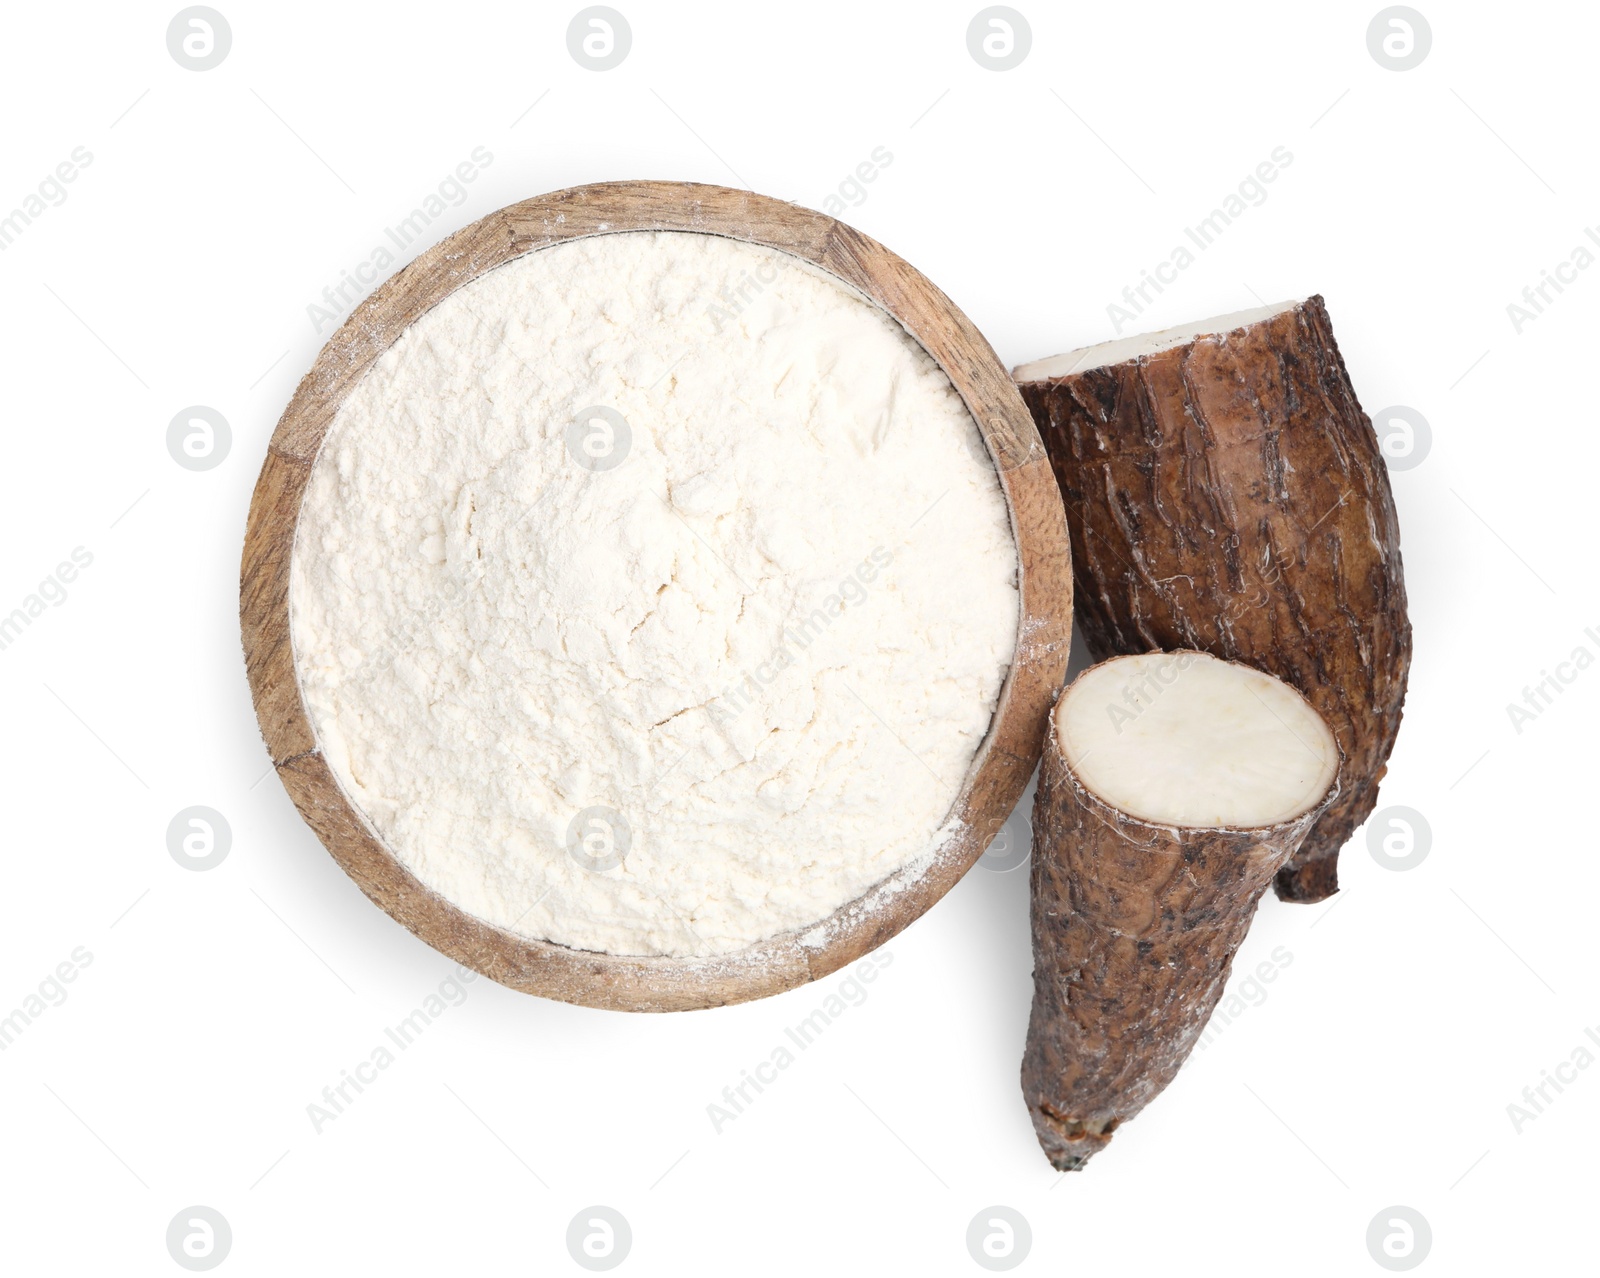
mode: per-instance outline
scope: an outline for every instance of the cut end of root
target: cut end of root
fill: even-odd
[[[1288,821],[1323,803],[1338,771],[1337,742],[1321,717],[1297,690],[1261,671],[1194,651],[1130,655],[1111,659],[1080,675],[1059,699],[1053,718],[1061,752],[1081,783],[1115,809],[1137,819],[1192,828],[1257,828]]]
[[[1338,862],[1336,848],[1334,853],[1299,864],[1292,864],[1279,871],[1273,882],[1279,900],[1292,903],[1311,904],[1326,900],[1339,891],[1337,874]]]
[[[1013,371],[1013,379],[1019,383],[1042,381],[1069,376],[1182,346],[1203,337],[1225,335],[1264,321],[1300,305],[1300,301],[1292,300],[1221,316],[1164,330],[1120,338],[1019,365]]]

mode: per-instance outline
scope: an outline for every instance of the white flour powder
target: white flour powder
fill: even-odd
[[[318,741],[349,799],[418,879],[481,920],[575,948],[624,954],[718,955],[820,920],[896,870],[929,855],[990,720],[1012,656],[1018,615],[1017,560],[1005,502],[970,415],[941,371],[892,319],[835,280],[790,256],[710,235],[629,233],[574,240],[521,257],[462,288],[416,322],[361,382],[338,413],[314,467],[292,563],[291,612],[296,665]],[[616,417],[573,422],[598,406]]]

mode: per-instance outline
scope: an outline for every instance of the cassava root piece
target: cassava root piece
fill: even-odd
[[[1079,626],[1094,657],[1190,647],[1266,670],[1299,688],[1325,718],[1343,751],[1342,792],[1277,879],[1278,896],[1289,901],[1319,901],[1337,891],[1337,851],[1372,810],[1400,722],[1412,650],[1395,507],[1375,433],[1350,384],[1322,298],[1312,298],[1110,343],[1019,367],[1013,372],[1045,443],[1068,509]]]
[[[1060,697],[1051,717],[1034,808],[1031,908],[1035,991],[1021,1075],[1023,1090],[1040,1144],[1058,1170],[1077,1170],[1172,1080],[1197,1041],[1224,988],[1233,957],[1268,885],[1336,795],[1340,754],[1332,732],[1308,701],[1287,684],[1250,667],[1187,651],[1118,657],[1085,671]]]

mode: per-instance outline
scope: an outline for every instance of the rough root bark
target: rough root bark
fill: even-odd
[[[1267,886],[1326,809],[1329,798],[1295,820],[1256,830],[1184,829],[1138,821],[1112,808],[1077,781],[1061,752],[1053,723],[1044,752],[1035,804],[1031,888],[1035,991],[1022,1070],[1022,1089],[1042,1148],[1058,1171],[1076,1170],[1108,1143],[1113,1133],[1168,1085],[1193,1049],[1224,989],[1234,956]]]
[[[1322,299],[1316,296],[1269,319],[1112,366],[1021,384],[1063,491],[1070,525],[1078,623],[1094,657],[1191,647],[1261,668],[1298,688],[1326,719],[1344,754],[1342,793],[1276,881],[1280,898],[1312,903],[1337,891],[1337,851],[1372,811],[1399,726],[1412,649],[1393,497],[1375,433],[1355,396]]]

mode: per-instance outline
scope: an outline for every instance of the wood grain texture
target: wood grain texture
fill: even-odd
[[[887,941],[935,903],[979,857],[1012,809],[1036,764],[1050,706],[1064,678],[1070,641],[1072,577],[1061,497],[1032,420],[1007,372],[977,329],[929,280],[875,241],[828,216],[748,192],[695,184],[645,181],[595,184],[537,197],[495,212],[438,244],[377,289],[330,339],[300,384],[274,433],[251,503],[241,568],[241,623],[247,670],[261,731],[286,790],[336,860],[374,902],[440,952],[514,989],[593,1007],[643,1011],[683,1010],[721,1005],[774,994],[831,973]],[[386,848],[346,797],[316,743],[295,674],[289,629],[288,572],[300,506],[319,447],[340,406],[370,367],[417,318],[461,286],[516,257],[568,239],[654,229],[723,235],[787,252],[828,270],[889,312],[943,369],[975,418],[988,444],[1009,509],[1020,558],[1021,607],[1015,655],[987,736],[952,811],[960,831],[921,872],[895,874],[825,920],[823,943],[804,947],[793,932],[716,959],[627,957],[586,952],[514,935],[466,914],[418,881]]]
[[[1322,299],[1316,296],[1269,319],[1113,365],[1020,385],[1044,440],[1069,511],[1079,626],[1094,657],[1190,647],[1265,670],[1298,688],[1327,720],[1345,756],[1344,790],[1276,883],[1280,898],[1309,903],[1336,892],[1338,850],[1371,812],[1400,724],[1412,649],[1395,506],[1376,435],[1353,390]]]
[[[1337,778],[1317,804],[1292,820],[1257,829],[1181,828],[1131,818],[1097,796],[1073,772],[1052,729],[1045,745],[1033,815],[1034,837],[1030,875],[1035,990],[1021,1075],[1023,1091],[1041,1146],[1057,1170],[1077,1170],[1108,1143],[1118,1126],[1136,1115],[1171,1082],[1197,1042],[1226,985],[1232,960],[1254,917],[1259,899],[1337,794]]]

